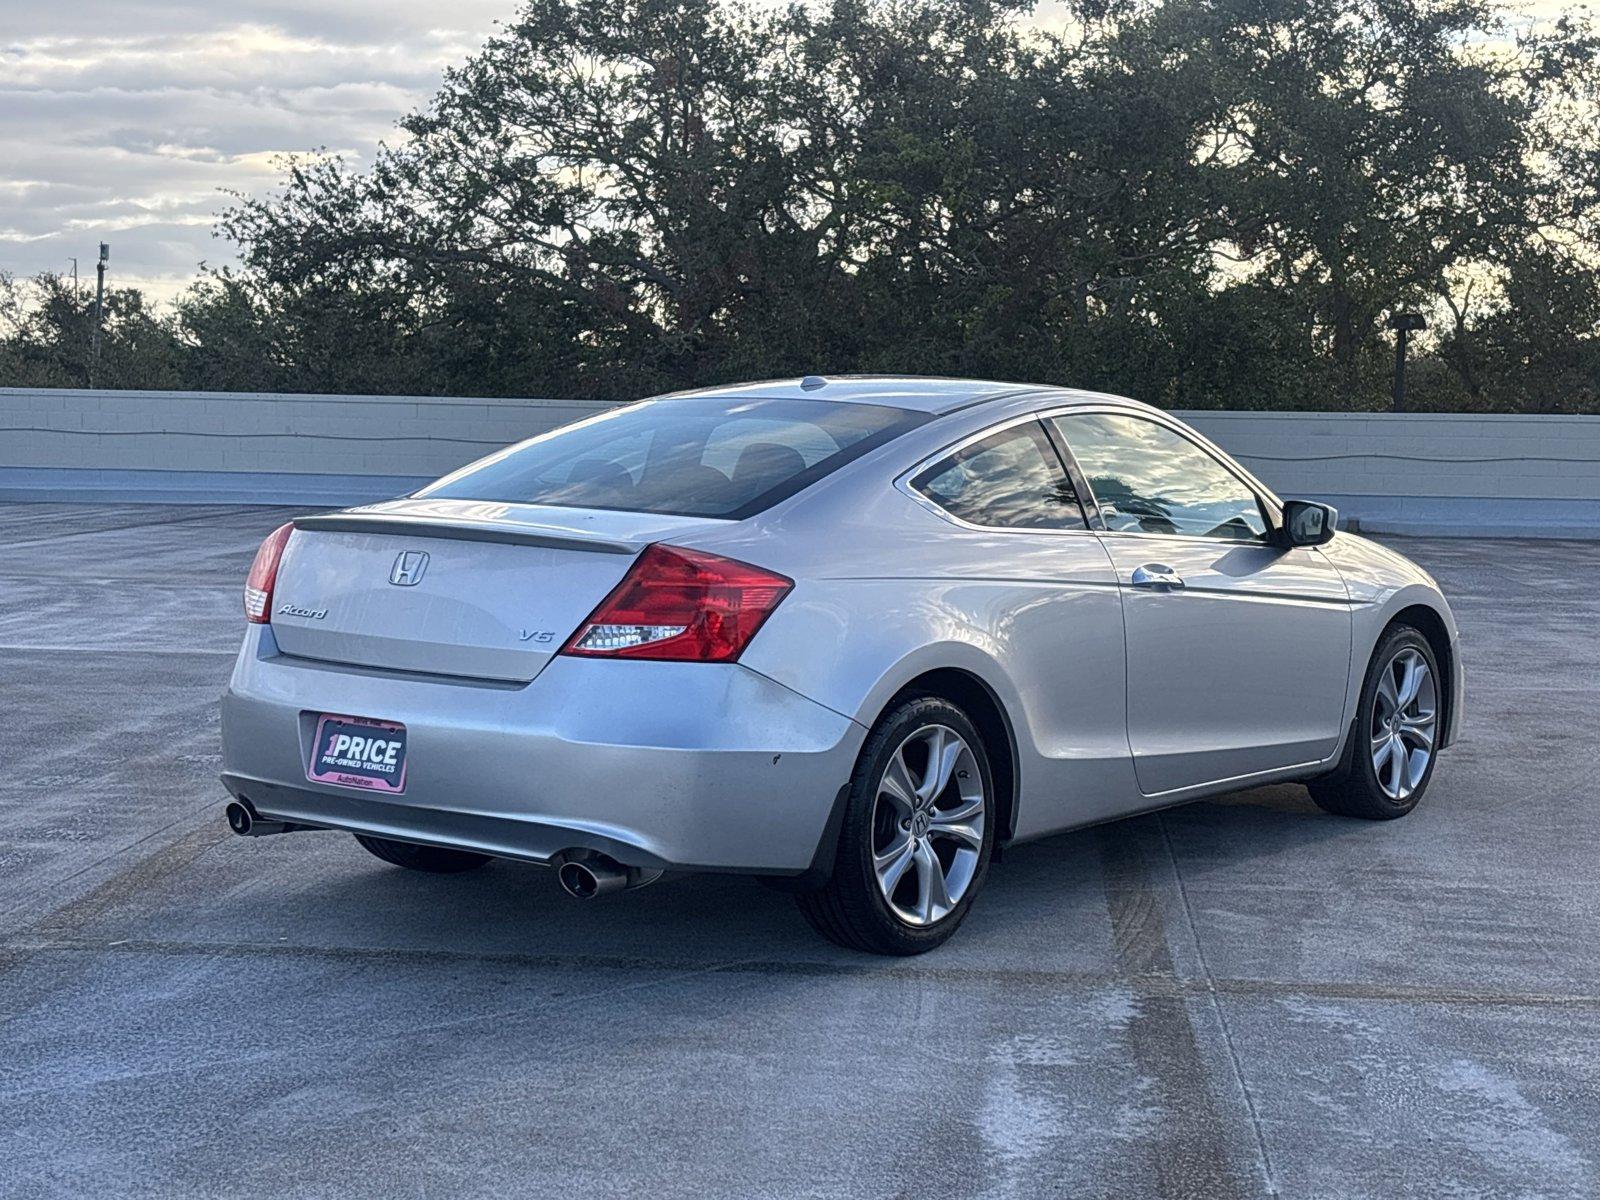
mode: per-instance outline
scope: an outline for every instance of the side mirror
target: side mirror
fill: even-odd
[[[1334,535],[1338,512],[1330,506],[1315,502],[1299,500],[1288,500],[1284,504],[1278,543],[1285,548],[1318,546],[1330,542]]]

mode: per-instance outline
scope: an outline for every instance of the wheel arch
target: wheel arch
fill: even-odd
[[[1390,615],[1379,635],[1398,625],[1407,625],[1417,629],[1428,642],[1443,677],[1443,686],[1440,690],[1441,702],[1444,708],[1441,724],[1443,731],[1440,748],[1448,747],[1455,739],[1456,733],[1459,664],[1450,625],[1443,614],[1430,604],[1418,602],[1409,604]]]
[[[982,737],[994,780],[998,814],[999,842],[1009,841],[1015,831],[1018,802],[1019,761],[1015,729],[1004,704],[989,683],[976,673],[962,667],[937,667],[924,671],[905,682],[887,700],[873,719],[873,723],[896,704],[911,696],[920,695],[936,696],[957,705],[970,717]]]

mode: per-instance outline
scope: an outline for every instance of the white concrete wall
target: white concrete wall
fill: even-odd
[[[1401,532],[1481,532],[1553,536],[1600,536],[1600,416],[1552,416],[1484,414],[1278,413],[1229,411],[1177,413],[1235,456],[1279,494],[1329,499],[1365,528]]]
[[[488,399],[25,389],[0,389],[0,467],[65,467],[100,470],[160,470],[282,472],[308,474],[434,476],[502,446],[609,407],[604,403],[531,399]]]
[[[554,400],[0,389],[0,499],[73,499],[341,504],[395,495],[507,444],[607,408],[605,403]],[[1233,454],[1281,494],[1327,499],[1363,528],[1387,532],[1600,536],[1600,417],[1419,414],[1197,412],[1180,414]]]
[[[511,443],[611,407],[608,403],[534,399],[348,396],[258,393],[203,393],[0,388],[0,499],[102,500],[340,505],[394,496]]]

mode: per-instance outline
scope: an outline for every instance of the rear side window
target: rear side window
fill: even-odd
[[[725,397],[686,397],[646,401],[559,429],[481,460],[423,489],[417,496],[743,519],[776,503],[878,445],[929,419],[925,414],[884,406],[805,400],[754,400]]]
[[[1037,423],[1031,421],[970,444],[918,475],[910,485],[951,515],[969,523],[987,527],[1023,529],[1084,529],[1087,525],[1076,492],[1060,460]]]

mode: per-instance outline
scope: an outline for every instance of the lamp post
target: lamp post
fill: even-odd
[[[1390,317],[1386,326],[1396,332],[1396,353],[1392,411],[1405,412],[1405,375],[1406,353],[1409,333],[1425,329],[1425,320],[1419,312],[1400,312]]]
[[[101,333],[105,276],[109,254],[109,243],[100,242],[97,266],[97,284],[92,333],[92,348],[89,386],[93,387],[97,373],[100,354]]]

